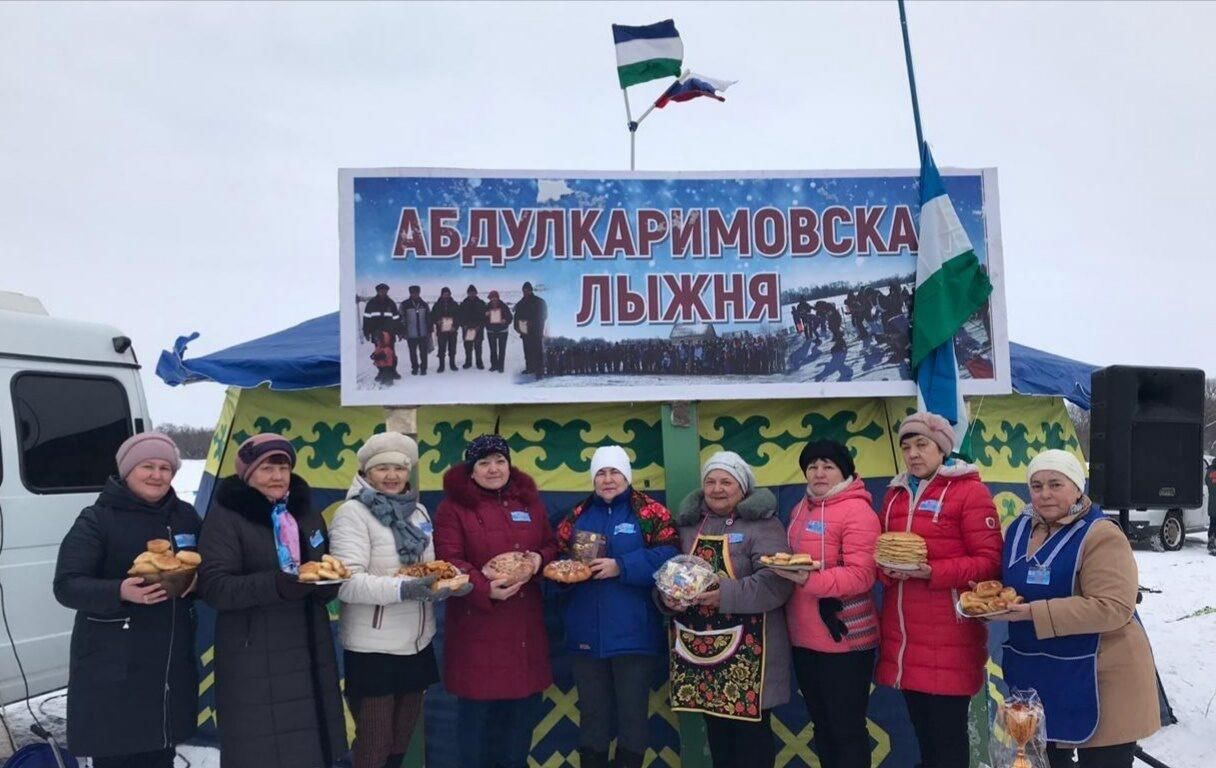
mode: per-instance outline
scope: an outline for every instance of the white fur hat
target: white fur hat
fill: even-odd
[[[383,464],[395,464],[403,466],[411,472],[418,459],[418,447],[416,442],[406,435],[394,431],[372,435],[357,452],[357,458],[361,471],[365,472],[372,467]]]

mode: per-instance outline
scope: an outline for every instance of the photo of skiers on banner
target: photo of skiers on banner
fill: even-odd
[[[581,402],[633,400],[907,396],[914,392],[910,347],[919,242],[919,181],[916,171],[851,171],[746,175],[565,173],[385,170],[341,172],[342,400],[348,405]],[[955,352],[965,395],[998,394],[1010,389],[995,172],[953,169],[943,177],[955,207],[952,244],[972,253],[995,287],[990,298],[955,334]]]
[[[842,294],[836,284],[782,293],[783,321],[776,330],[719,332],[713,324],[674,325],[668,338],[617,340],[586,338],[546,337],[547,303],[527,281],[515,291],[490,289],[483,300],[476,285],[469,285],[458,302],[447,285],[432,298],[423,297],[421,285],[407,286],[408,297],[398,303],[387,283],[378,283],[371,298],[356,298],[363,305],[361,331],[370,364],[362,368],[359,381],[387,388],[407,374],[413,376],[473,370],[512,375],[514,382],[550,380],[547,385],[582,384],[578,376],[667,377],[779,376],[803,381],[909,379],[908,350],[914,275],[904,275],[875,283],[848,286]],[[993,365],[991,317],[987,307],[973,316],[956,340],[956,354],[964,377],[991,378]]]

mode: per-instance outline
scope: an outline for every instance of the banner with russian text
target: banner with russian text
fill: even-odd
[[[907,355],[917,252],[918,176],[916,170],[729,173],[645,173],[394,169],[340,171],[342,402],[348,405],[480,404],[892,396],[916,394]],[[969,320],[954,340],[965,395],[1008,393],[1010,380],[995,169],[944,171],[944,182],[962,224],[995,287],[991,301]]]

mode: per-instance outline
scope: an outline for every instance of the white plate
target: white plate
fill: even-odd
[[[762,562],[761,565],[766,568],[796,572],[818,570],[821,566],[817,564],[807,565],[803,564],[791,565],[787,564],[767,563]]]
[[[349,578],[347,579],[341,579],[323,580],[312,582],[301,582],[299,583],[321,586],[326,585],[341,584],[350,580]]]
[[[1010,613],[1010,610],[1003,610],[980,614],[968,614],[962,609],[961,601],[955,603],[956,614],[962,618],[971,619],[981,619],[1000,616]]]
[[[908,572],[918,571],[921,567],[922,564],[918,564],[914,565],[910,564],[892,564],[884,563],[880,561],[876,561],[876,564],[880,567],[895,571]]]

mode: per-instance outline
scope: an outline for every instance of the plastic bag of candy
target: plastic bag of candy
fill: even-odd
[[[709,563],[700,557],[689,555],[679,555],[665,562],[655,574],[655,584],[660,593],[680,610],[685,610],[690,607],[696,597],[717,586],[718,577]]]

